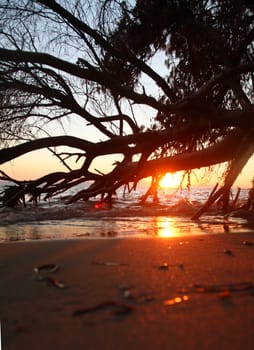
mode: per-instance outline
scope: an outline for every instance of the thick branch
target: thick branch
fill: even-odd
[[[178,140],[189,136],[189,135],[206,131],[211,126],[216,126],[216,122],[212,125],[206,122],[193,125],[184,125],[180,128],[176,129],[171,129],[159,131],[150,131],[143,133],[138,133],[125,136],[119,136],[106,141],[95,143],[89,142],[78,138],[67,136],[63,136],[53,137],[35,140],[6,149],[0,150],[0,164],[2,164],[24,154],[38,149],[56,146],[68,146],[78,148],[90,152],[92,157],[116,153],[129,154],[135,154],[149,150],[151,152],[158,147],[171,141]],[[228,126],[223,124],[223,117],[221,115],[217,122],[218,126]],[[240,111],[231,113],[235,116],[237,120],[242,116]],[[252,113],[249,113],[251,120],[252,118]],[[237,132],[241,135],[241,131]]]
[[[205,167],[228,161],[234,158],[237,153],[239,149],[239,145],[240,141],[243,136],[243,133],[239,131],[233,131],[220,142],[203,150],[190,153],[179,154],[175,156],[171,157],[166,157],[161,159],[148,161],[144,164],[140,172],[137,177],[141,179],[150,176],[154,176],[159,173],[174,172]],[[236,138],[238,141],[236,144]]]
[[[138,126],[134,123],[134,122],[129,116],[124,114],[120,114],[120,115],[111,116],[100,118],[100,122],[105,122],[120,121],[126,121],[132,130],[134,132],[138,132],[139,130]]]
[[[122,96],[129,98],[137,103],[146,104],[157,109],[164,111],[168,110],[166,105],[157,101],[153,98],[144,94],[139,94],[128,88],[120,85],[115,77],[105,72],[101,72],[95,69],[84,69],[75,64],[68,62],[53,56],[45,53],[10,50],[0,48],[0,60],[5,61],[10,61],[19,63],[23,62],[27,62],[41,64],[50,66],[54,68],[59,69],[69,74],[86,80],[95,82],[118,93]]]
[[[48,54],[43,53],[22,51],[9,50],[0,48],[0,56],[2,61],[11,61],[19,63],[26,62],[37,63],[50,66],[54,68],[59,69],[67,73],[83,79],[96,82],[120,94],[120,95],[130,99],[137,103],[146,104],[158,110],[166,112],[174,112],[186,109],[188,105],[190,107],[192,102],[196,99],[204,95],[216,84],[233,76],[248,72],[254,70],[254,63],[247,64],[229,68],[218,74],[204,85],[195,93],[177,102],[173,103],[168,106],[147,95],[137,93],[126,87],[119,85],[115,77],[105,72],[101,72],[95,69],[84,69],[75,64],[73,64]]]
[[[38,2],[53,10],[53,11],[57,13],[65,20],[73,26],[77,31],[81,31],[87,34],[95,40],[95,42],[112,55],[125,61],[128,61],[152,78],[157,84],[164,92],[168,96],[173,99],[175,99],[175,95],[168,85],[165,80],[150,67],[146,63],[139,59],[130,52],[130,50],[119,50],[115,47],[111,45],[109,40],[107,40],[97,31],[88,26],[87,24],[80,20],[60,5],[55,1],[42,0],[38,0]]]
[[[27,153],[32,151],[50,147],[59,146],[67,146],[81,149],[89,152],[94,144],[92,143],[75,137],[67,136],[58,136],[56,137],[51,137],[35,140],[30,141],[10,148],[0,150],[0,164],[7,162]]]
[[[148,176],[156,177],[167,172],[174,172],[183,170],[187,170],[204,167],[231,160],[235,157],[239,150],[239,143],[235,143],[236,137],[239,141],[244,135],[238,131],[234,131],[217,144],[201,151],[186,153],[160,159],[152,160],[144,162],[140,168],[140,162],[124,162],[119,164],[111,173],[101,177],[96,181],[87,189],[81,191],[73,196],[67,203],[71,203],[81,198],[85,200],[98,194],[103,194],[112,192],[127,182],[137,182],[143,178],[150,177]]]

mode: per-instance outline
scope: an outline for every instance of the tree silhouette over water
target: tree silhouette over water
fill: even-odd
[[[220,163],[228,162],[223,185],[215,191],[213,200],[221,198],[226,207],[230,189],[254,151],[253,84],[254,58],[254,1],[234,0],[201,1],[181,0],[94,1],[2,0],[0,6],[0,131],[1,140],[0,165],[35,150],[49,149],[67,170],[48,173],[32,181],[15,182],[22,186],[22,195],[32,191],[50,197],[81,183],[88,184],[67,201],[86,200],[99,194],[104,198],[110,199],[117,189],[128,184],[136,185],[141,178],[151,176],[155,179],[167,172],[205,167]],[[116,160],[111,171],[105,174],[99,169],[93,171],[91,164],[98,157],[116,154]],[[83,131],[82,137],[68,135],[68,124],[78,120]],[[48,126],[55,121],[63,126],[63,134],[55,136],[49,133]],[[139,106],[146,110],[147,123],[139,118]],[[98,138],[91,140],[91,130],[97,130]],[[8,179],[8,175],[2,172],[2,179]],[[77,163],[74,169],[71,164],[74,159]]]

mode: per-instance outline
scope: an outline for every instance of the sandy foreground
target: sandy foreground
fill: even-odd
[[[0,244],[0,313],[3,350],[16,349],[119,349],[240,349],[254,349],[254,234],[222,234],[216,235],[175,238],[115,239],[117,238],[59,241],[42,241]]]

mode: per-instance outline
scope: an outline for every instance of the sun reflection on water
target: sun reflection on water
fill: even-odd
[[[230,218],[226,219],[223,217],[204,217],[198,222],[191,220],[187,217],[171,216],[165,215],[161,216],[149,215],[137,215],[133,209],[129,215],[118,216],[116,215],[108,216],[104,214],[100,216],[87,216],[80,218],[65,220],[59,220],[55,219],[31,221],[28,220],[33,213],[29,214],[27,221],[14,221],[14,224],[9,223],[4,225],[0,223],[0,242],[48,239],[46,240],[65,239],[109,238],[138,237],[156,237],[164,239],[178,237],[186,237],[200,235],[240,232],[252,232],[254,228],[246,226],[245,221],[238,218]],[[0,221],[6,217],[10,219],[12,217],[20,219],[22,212],[10,212],[7,217],[6,212],[0,213]]]
[[[182,227],[179,227],[179,225],[177,225],[177,221],[173,218],[171,217],[163,218],[159,218],[159,216],[156,220],[155,227],[156,236],[163,238],[177,237],[182,236]]]

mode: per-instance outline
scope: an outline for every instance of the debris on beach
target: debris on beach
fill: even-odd
[[[48,276],[43,279],[50,285],[54,286],[54,287],[62,289],[66,287],[65,286],[62,282],[59,282],[59,281]]]
[[[180,241],[179,244],[180,246],[185,245],[191,243],[188,241]]]
[[[245,240],[241,243],[244,245],[250,246],[253,245],[253,242]]]
[[[126,315],[133,311],[133,308],[129,305],[124,304],[113,301],[104,301],[92,306],[85,308],[81,308],[76,310],[72,313],[73,317],[81,316],[90,313],[100,311],[107,309],[109,309],[112,311],[113,315],[121,316],[122,315]]]
[[[185,293],[183,294],[192,293],[225,293],[225,291],[227,291],[226,293],[233,292],[254,291],[254,283],[252,282],[239,282],[241,283],[236,283],[222,284],[216,285],[196,284],[192,284],[189,286],[185,288],[179,288],[177,291],[180,293]]]
[[[155,267],[158,269],[161,270],[168,270],[169,268],[169,264],[165,262]]]
[[[120,292],[121,297],[124,299],[126,299],[133,302],[137,304],[149,303],[150,302],[155,301],[155,297],[154,297],[149,293],[138,293],[135,289],[134,287],[124,285],[120,285],[118,288]]]
[[[39,273],[43,270],[48,270],[48,272],[52,273],[58,270],[59,268],[59,266],[55,264],[43,264],[45,265],[41,265],[34,268],[34,271],[35,273]]]
[[[121,263],[110,261],[103,262],[97,261],[94,261],[90,262],[94,265],[105,266],[127,266],[127,264],[123,263]]]
[[[228,249],[224,249],[223,253],[227,255],[228,255],[232,256],[233,254],[233,252],[232,251]]]
[[[173,298],[167,299],[163,301],[163,305],[167,307],[170,306],[177,304],[180,304],[184,302],[189,301],[189,296],[187,295],[183,295],[181,296],[177,296]]]
[[[184,270],[184,264],[180,263],[181,264],[169,264],[166,262],[162,262],[164,263],[155,266],[153,266],[159,270],[168,270],[170,268],[178,268],[182,270]]]
[[[60,289],[66,288],[65,287],[64,283],[61,282],[56,279],[55,279],[48,275],[49,274],[54,273],[59,269],[59,265],[53,264],[43,264],[45,265],[40,265],[36,267],[33,269],[36,275],[36,280],[39,281],[46,282],[47,285],[50,285]]]
[[[125,299],[135,299],[136,297],[133,292],[134,287],[122,284],[118,286],[118,289],[120,293],[120,296]]]

